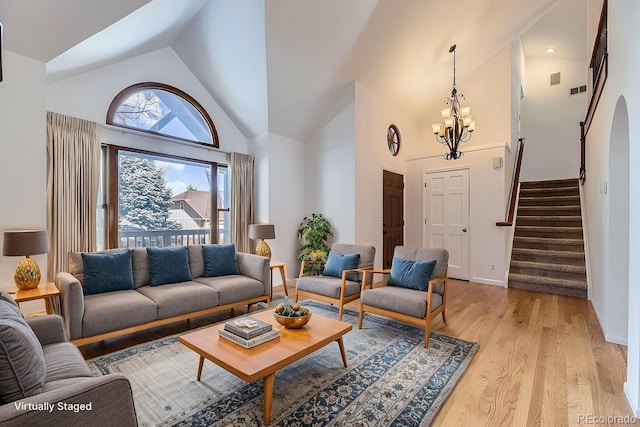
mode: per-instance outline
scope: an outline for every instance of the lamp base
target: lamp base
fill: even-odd
[[[39,286],[41,278],[41,273],[38,264],[34,259],[27,256],[19,264],[14,275],[14,279],[17,289],[24,290],[33,289]]]
[[[264,240],[265,239],[261,239],[259,243],[257,244],[256,249],[256,253],[257,255],[266,257],[270,259],[271,259],[272,253],[271,255],[271,250],[269,246]]]

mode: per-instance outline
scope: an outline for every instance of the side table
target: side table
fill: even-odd
[[[286,266],[284,262],[271,261],[270,264],[270,270],[271,278],[270,276],[271,284],[271,289],[273,289],[273,270],[277,268],[278,270],[279,268],[280,273],[283,283],[284,290],[286,297],[288,297],[288,293],[287,286],[285,268]],[[272,296],[272,291],[271,294]]]
[[[48,282],[40,285],[36,288],[27,290],[21,290],[14,287],[3,289],[11,294],[15,301],[19,304],[23,302],[41,299],[45,301],[46,312],[49,314],[53,314],[54,312],[52,303],[53,299],[59,296],[59,291],[53,282]]]

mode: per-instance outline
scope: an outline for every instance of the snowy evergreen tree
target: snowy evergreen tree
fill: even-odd
[[[120,231],[180,229],[181,225],[168,219],[172,193],[168,186],[163,171],[152,160],[131,156],[124,155],[119,157],[119,213],[120,217],[119,226]]]

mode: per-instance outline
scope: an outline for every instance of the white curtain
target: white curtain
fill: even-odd
[[[253,201],[253,190],[254,160],[254,156],[238,153],[231,153],[231,240],[236,246],[237,251],[251,253],[251,244],[248,233],[249,225],[253,223],[254,208]]]
[[[96,251],[96,212],[100,173],[100,142],[97,123],[55,113],[47,112],[47,196],[48,200],[47,221],[50,244],[50,250],[48,254],[48,280],[53,281],[58,273],[67,270],[67,260],[69,251]]]

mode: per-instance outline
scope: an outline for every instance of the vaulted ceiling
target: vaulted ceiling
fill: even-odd
[[[435,102],[441,102],[451,84],[451,57],[447,49],[457,43],[457,73],[461,81],[518,37],[522,37],[525,55],[538,56],[544,47],[557,46],[559,57],[586,59],[586,8],[584,0],[458,0],[455,4],[442,0],[239,0],[0,0],[0,20],[4,25],[6,49],[47,63],[47,79],[53,81],[68,78],[85,71],[168,46],[172,47],[248,139],[269,131],[304,141],[324,121],[351,81],[356,80],[376,92],[418,121]]]

